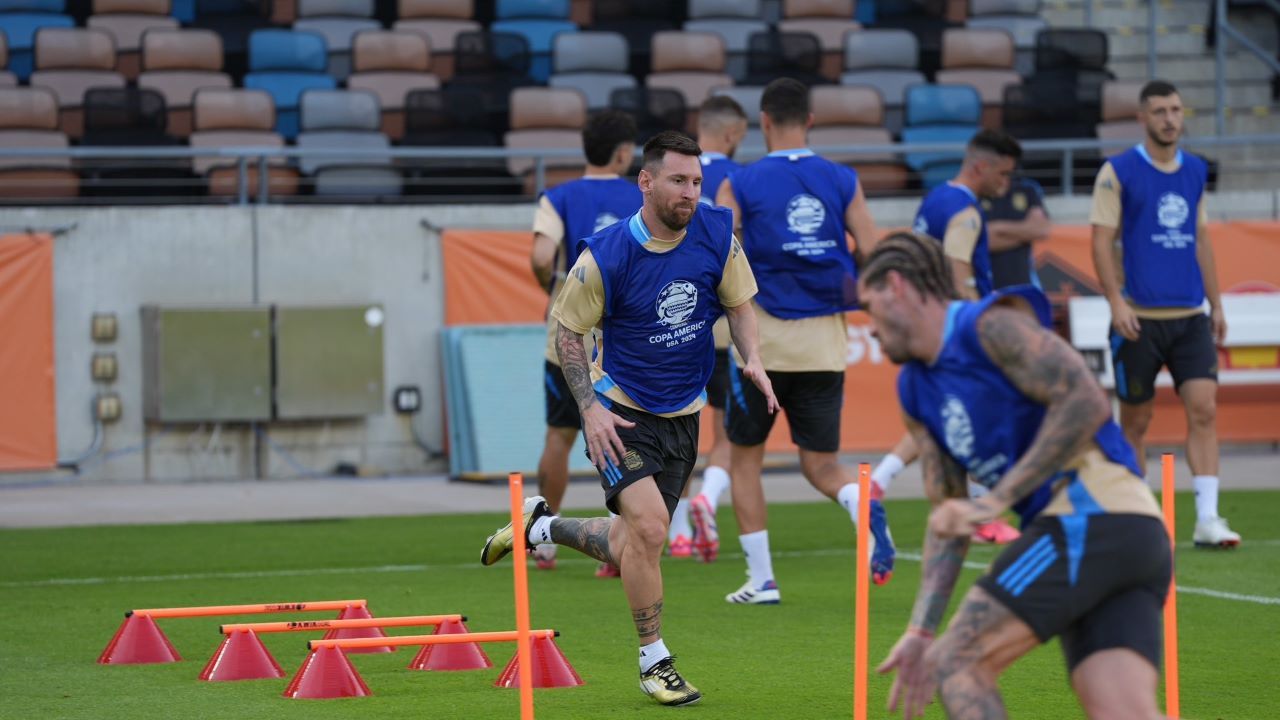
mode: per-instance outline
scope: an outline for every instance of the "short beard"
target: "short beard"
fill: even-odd
[[[695,203],[693,210],[690,214],[688,219],[683,219],[673,211],[662,208],[656,208],[656,214],[660,222],[673,232],[679,232],[685,229],[693,217],[693,213],[698,209]]]
[[[1176,136],[1173,141],[1167,142],[1161,139],[1158,133],[1149,129],[1148,128],[1147,133],[1148,139],[1157,146],[1164,148],[1172,147],[1178,145],[1178,139]]]

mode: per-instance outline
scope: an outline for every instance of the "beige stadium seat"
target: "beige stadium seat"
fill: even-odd
[[[514,90],[510,97],[510,131],[504,135],[504,144],[509,149],[548,148],[582,150],[582,131],[587,119],[587,106],[585,98],[579,91],[565,88],[526,87]],[[545,162],[547,188],[578,176],[585,169],[585,158],[580,156],[571,158],[548,158]],[[509,173],[517,178],[524,177],[526,194],[533,194],[536,182],[534,158],[511,158],[507,161]]]
[[[1145,136],[1145,130],[1136,117],[1140,104],[1140,92],[1144,83],[1140,81],[1107,81],[1102,86],[1101,121],[1095,128],[1096,137],[1105,140],[1128,140],[1141,141]]]
[[[885,113],[883,99],[877,89],[867,86],[816,86],[811,89],[810,100],[815,122],[809,132],[809,144],[814,147],[842,145],[893,145],[892,136],[884,126]],[[882,195],[898,193],[906,189],[910,180],[910,172],[906,165],[891,153],[839,153],[823,152],[824,157],[853,167],[857,170],[865,193],[869,195]]]
[[[478,32],[484,29],[475,19],[474,0],[398,0],[398,18],[392,29],[416,32],[427,37],[433,55],[432,70],[443,81],[453,77],[455,38],[463,32]]]
[[[248,146],[277,148],[284,147],[284,140],[275,130],[275,109],[271,96],[263,90],[215,89],[197,90],[193,100],[193,128],[189,141],[192,148],[244,147]],[[239,172],[236,163],[214,157],[193,157],[193,170],[207,178],[209,195],[234,197],[239,191]],[[286,158],[270,158],[268,162],[268,188],[271,195],[296,195],[298,191],[298,172],[287,165]],[[259,186],[257,168],[251,165],[248,174],[248,193],[255,196]]]
[[[856,0],[783,0],[782,19],[776,24],[779,32],[807,32],[817,37],[823,53],[820,71],[823,76],[833,81],[839,81],[843,69],[844,37],[846,33],[861,30],[860,24],[853,20]]]
[[[124,77],[114,69],[116,60],[114,40],[110,34],[103,30],[81,28],[44,28],[36,33],[34,45],[35,70],[30,77],[30,86],[48,88],[57,96],[60,109],[60,127],[71,139],[79,139],[83,130],[83,96],[88,89],[96,87],[123,87],[126,82]]]
[[[39,148],[64,149],[69,146],[67,135],[58,129],[59,111],[57,97],[45,88],[15,87],[2,87],[0,91],[0,148],[31,149]],[[79,190],[79,179],[68,157],[26,157],[0,159],[0,200],[18,202],[30,199],[55,199],[77,197]]]
[[[139,87],[155,90],[164,96],[168,110],[168,132],[177,137],[188,137],[192,128],[192,97],[201,88],[229,88],[233,85],[230,76],[223,72],[223,48],[221,38],[212,30],[150,30],[143,35],[141,57],[142,71],[137,81]]]
[[[432,90],[440,88],[440,79],[431,71],[432,57],[429,41],[422,35],[406,31],[367,31],[356,34],[353,44],[353,72],[347,81],[347,87],[353,90],[366,90],[377,94],[382,110],[382,131],[393,140],[402,139],[404,132],[404,105],[407,94],[416,90]]]
[[[0,68],[8,68],[8,46],[7,37],[4,32],[0,32]],[[17,81],[16,77],[13,73],[6,70],[0,70],[0,87],[8,87],[17,85]]]
[[[1001,29],[950,28],[944,31],[942,42],[942,68],[936,75],[937,84],[968,85],[977,89],[983,103],[982,127],[997,129],[1002,126],[1002,106],[1005,88],[1022,83],[1022,78],[1015,70],[1015,48],[1013,36]]]
[[[715,88],[735,85],[732,79],[725,71],[726,57],[724,41],[720,36],[711,33],[676,31],[661,31],[654,34],[651,43],[651,71],[645,80],[646,87],[673,89],[683,94],[686,108],[698,108]],[[690,110],[688,114],[690,129],[696,128],[696,111]]]
[[[140,70],[140,58],[141,38],[146,31],[154,29],[176,29],[179,25],[177,20],[169,15],[170,9],[170,0],[93,0],[93,14],[87,20],[87,27],[104,30],[111,34],[115,42],[117,57],[116,69],[129,80],[135,80]]]

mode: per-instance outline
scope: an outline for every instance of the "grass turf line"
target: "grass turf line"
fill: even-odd
[[[493,670],[461,673],[427,673],[405,670],[414,650],[352,657],[375,696],[341,701],[294,701],[279,697],[288,679],[207,684],[195,678],[220,640],[215,625],[238,618],[159,620],[185,661],[153,666],[99,666],[94,662],[128,608],[367,597],[374,615],[462,612],[473,631],[514,628],[509,560],[491,569],[478,566],[479,548],[502,516],[495,514],[406,518],[0,531],[1,583],[70,578],[279,571],[428,564],[425,572],[307,574],[31,587],[0,587],[5,612],[0,622],[0,718],[153,718],[182,714],[205,718],[362,716],[368,718],[517,718],[518,694],[491,685],[514,651],[513,644],[487,646]],[[683,672],[707,697],[693,712],[704,718],[840,718],[850,716],[852,672],[852,529],[844,512],[832,503],[771,506],[771,537],[784,604],[777,607],[730,607],[721,598],[742,583],[744,562],[732,557],[708,566],[689,561],[664,561],[667,609],[663,632]],[[664,712],[638,691],[634,632],[618,581],[593,578],[591,563],[567,562],[553,573],[530,572],[533,625],[562,630],[558,643],[587,685],[537,693],[538,717],[577,719]],[[1183,716],[1189,718],[1272,718],[1280,697],[1274,678],[1280,611],[1274,607],[1183,594],[1179,596]],[[1181,584],[1280,598],[1280,547],[1248,540],[1271,537],[1280,505],[1280,492],[1223,493],[1222,511],[1246,540],[1237,552],[1180,551],[1177,564]],[[1055,642],[1016,665],[1001,682],[1011,717],[1079,718]],[[885,656],[905,623],[919,578],[919,563],[902,562],[889,586],[873,587],[869,656],[873,666]],[[905,547],[919,547],[926,506],[917,500],[888,503],[895,538]],[[265,634],[262,639],[290,676],[302,661],[305,640],[319,634]],[[890,681],[875,676],[870,685],[870,717],[882,717]],[[1180,537],[1189,539],[1194,512],[1191,494],[1179,496]],[[725,552],[738,552],[731,509],[720,513]],[[978,546],[969,559],[987,562],[997,551]],[[247,621],[333,615],[242,616]],[[959,587],[967,588],[980,572],[967,569]],[[943,717],[936,705],[926,717]],[[562,548],[566,561],[578,555]]]

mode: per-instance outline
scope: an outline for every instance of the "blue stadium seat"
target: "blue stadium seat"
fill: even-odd
[[[33,70],[34,62],[33,48],[35,35],[38,30],[45,27],[66,28],[74,27],[74,21],[70,16],[46,12],[13,12],[0,14],[0,29],[5,35],[8,41],[9,59],[8,68],[20,81],[25,83]]]
[[[922,85],[908,87],[905,108],[905,126],[901,134],[904,143],[965,143],[978,131],[982,116],[982,100],[976,89],[968,86]],[[918,152],[905,154],[905,162],[921,176],[923,186],[927,190],[952,178],[958,170],[963,157],[962,153],[948,152]]]
[[[61,14],[66,12],[66,0],[0,0],[0,12],[24,12]]]
[[[578,32],[577,25],[566,20],[521,19],[517,20],[502,20],[494,22],[491,27],[491,32],[516,34],[523,37],[527,40],[531,57],[530,78],[539,84],[546,84],[552,71],[552,54],[554,39],[557,34],[564,32]]]
[[[323,37],[318,34],[280,30],[259,30],[251,34],[249,42],[249,73],[244,76],[244,88],[264,90],[271,95],[276,107],[277,115],[276,129],[285,139],[293,140],[299,132],[299,99],[304,91],[312,89],[334,89],[337,85],[335,79],[325,72],[327,65],[327,48]]]
[[[569,20],[571,8],[569,0],[497,0],[495,16],[497,20],[523,19],[531,18]]]

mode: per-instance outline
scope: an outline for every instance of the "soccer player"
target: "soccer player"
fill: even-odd
[[[534,240],[531,263],[535,277],[549,295],[549,310],[560,291],[567,271],[575,262],[579,251],[578,242],[632,214],[640,207],[642,199],[635,184],[620,176],[630,168],[635,150],[636,124],[629,114],[616,110],[606,110],[590,117],[583,131],[583,145],[588,164],[583,177],[551,189],[540,198],[534,221]],[[553,513],[559,511],[569,478],[569,455],[581,425],[578,409],[561,372],[554,344],[557,325],[548,312],[547,346],[544,363],[544,385],[546,432],[543,451],[538,466],[539,491],[546,499]],[[535,565],[542,570],[555,568],[555,545],[547,544],[534,549]],[[617,577],[617,568],[602,565],[596,572],[600,577]]]
[[[879,670],[897,673],[890,695],[890,712],[901,703],[906,719],[919,715],[937,690],[949,718],[1006,718],[996,681],[1008,666],[1043,642],[1059,635],[1074,689],[1088,717],[1154,720],[1163,604],[1171,580],[1171,549],[1156,502],[1140,476],[1134,452],[1111,417],[1111,405],[1079,354],[1049,329],[1049,303],[1040,291],[1024,285],[974,301],[956,300],[950,264],[940,244],[905,232],[882,241],[864,264],[859,293],[885,354],[902,367],[897,385],[906,420],[920,450],[926,492],[933,505],[926,532],[921,582],[907,629]],[[977,526],[1012,508],[1023,517],[1024,531],[969,591],[945,633],[934,640]],[[992,490],[982,498],[968,498],[966,474]]]
[[[1147,132],[1142,143],[1108,160],[1095,180],[1091,215],[1094,265],[1112,313],[1111,348],[1121,425],[1145,469],[1144,437],[1152,417],[1157,373],[1167,366],[1187,415],[1188,433],[1186,450],[1196,496],[1197,521],[1192,539],[1197,547],[1235,547],[1242,539],[1218,513],[1219,451],[1216,431],[1217,347],[1225,340],[1226,326],[1204,205],[1207,165],[1200,157],[1184,153],[1177,145],[1183,129],[1183,106],[1176,87],[1164,81],[1151,81],[1141,89],[1138,118]],[[1116,266],[1116,241],[1123,261]],[[1201,309],[1207,298],[1209,314]]]
[[[960,297],[978,299],[991,293],[994,286],[987,222],[980,206],[981,199],[1000,198],[1009,190],[1011,176],[1022,151],[1016,140],[1000,131],[981,130],[970,139],[960,171],[954,179],[933,189],[923,200],[916,216],[914,231],[941,242]],[[907,433],[873,471],[872,479],[880,492],[887,490],[893,478],[918,456],[911,432]],[[985,543],[1006,544],[1016,539],[1019,533],[1002,518],[995,518],[977,529],[974,540]],[[971,488],[976,496],[986,491],[980,484]]]
[[[618,566],[640,643],[640,682],[642,690],[663,705],[684,705],[699,701],[701,693],[682,678],[662,637],[663,589],[660,564],[671,515],[697,459],[698,422],[714,360],[711,326],[722,313],[727,314],[735,344],[748,361],[742,375],[760,390],[768,409],[777,407],[769,379],[760,363],[754,311],[749,301],[757,289],[744,253],[732,234],[732,218],[727,210],[704,207],[698,202],[701,172],[697,142],[670,130],[646,142],[639,185],[645,200],[640,211],[588,239],[551,311],[557,323],[557,348],[566,380],[580,410],[589,455],[600,474],[606,506],[619,516],[587,519],[553,517],[543,497],[528,498],[522,531],[531,543],[557,542]],[[514,531],[510,523],[489,538],[482,552],[482,563],[489,566],[511,551]],[[603,351],[590,365],[582,337],[602,322]]]
[[[729,330],[726,319],[721,318],[713,327],[716,352],[715,368],[707,388],[708,402],[712,409],[713,443],[703,472],[701,489],[691,502],[682,498],[675,511],[669,533],[669,546],[672,557],[689,557],[695,552],[704,563],[714,561],[718,554],[719,546],[718,528],[715,515],[719,498],[729,486],[729,443],[724,428],[724,407],[729,390],[728,367]],[[698,117],[698,142],[703,151],[699,159],[702,166],[701,202],[714,206],[716,191],[723,180],[740,166],[731,159],[747,131],[748,122],[745,112],[733,98],[726,96],[712,96],[701,104]]]
[[[787,417],[804,476],[820,492],[844,506],[856,523],[857,487],[853,473],[837,461],[848,334],[845,312],[856,308],[856,263],[845,236],[850,230],[863,252],[874,242],[876,232],[858,176],[852,169],[819,157],[807,148],[807,130],[812,123],[808,87],[793,79],[781,78],[767,85],[761,99],[762,130],[770,154],[735,173],[719,187],[717,203],[732,210],[761,290],[755,299],[760,325],[761,357]],[[766,441],[774,421],[762,396],[731,367],[731,390],[726,412],[727,433],[731,444],[731,492],[749,575],[746,583],[725,598],[737,604],[775,604],[782,600],[770,560],[765,500],[761,476]],[[873,499],[871,529],[875,544],[871,562],[876,583],[886,582],[892,571],[894,552],[882,503]]]
[[[1044,193],[1039,183],[1027,176],[1014,176],[1005,193],[995,198],[982,198],[980,202],[989,237],[993,287],[998,289],[1019,285],[1040,286],[1032,252],[1034,244],[1048,239],[1052,224],[1044,206]]]

